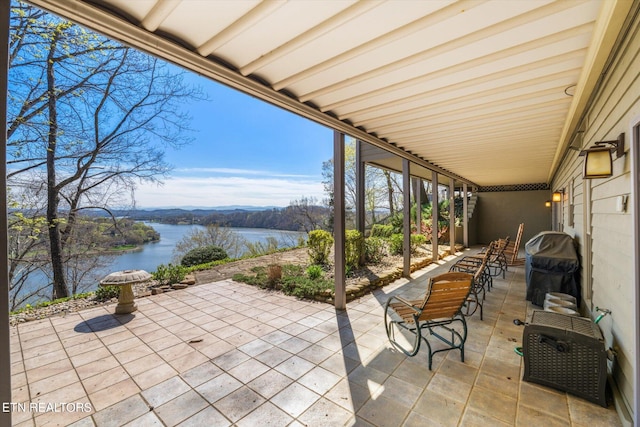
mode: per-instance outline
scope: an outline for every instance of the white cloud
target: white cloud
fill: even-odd
[[[316,180],[302,179],[288,179],[277,177],[259,177],[220,176],[216,177],[173,177],[165,180],[164,185],[160,186],[155,184],[141,183],[135,193],[136,205],[141,208],[176,206],[210,207],[234,205],[267,206],[287,206],[293,200],[299,199],[303,196],[316,198],[321,201],[325,196],[322,183]]]

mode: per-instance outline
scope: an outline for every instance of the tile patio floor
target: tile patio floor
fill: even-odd
[[[351,303],[345,312],[336,312],[332,305],[299,301],[293,298],[227,280],[137,300],[139,310],[132,315],[113,316],[113,306],[101,307],[59,317],[26,323],[11,329],[11,343],[13,402],[52,404],[75,403],[76,407],[53,407],[60,412],[13,411],[13,423],[17,426],[65,425],[82,426],[302,426],[370,426],[613,426],[621,425],[613,406],[606,409],[570,395],[522,381],[522,362],[512,349],[522,340],[522,327],[514,325],[514,318],[525,319],[528,305],[525,300],[524,268],[511,268],[505,279],[496,279],[486,302],[483,322],[476,314],[468,320],[469,331],[464,364],[455,351],[436,354],[433,371],[429,371],[424,350],[411,359],[391,349],[383,327],[383,305],[391,291],[411,298],[423,292],[426,277],[448,270],[448,264],[414,273],[411,282],[404,279]]]

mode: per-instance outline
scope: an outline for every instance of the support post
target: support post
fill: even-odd
[[[439,258],[438,245],[438,225],[439,209],[438,202],[439,204],[438,195],[438,176],[436,171],[432,171],[432,261],[437,262]]]
[[[410,221],[411,223],[410,208],[410,196],[411,192],[410,185],[410,163],[408,159],[403,159],[402,167],[403,179],[403,277],[410,277],[411,255],[410,240],[411,234]]]
[[[365,228],[366,211],[365,206],[365,164],[362,160],[362,155],[361,151],[362,147],[362,143],[360,140],[356,140],[355,147],[355,159],[356,169],[355,173],[356,183],[356,205],[355,207],[356,211],[355,215],[356,219],[356,228],[362,235],[364,238]],[[360,263],[364,265],[365,259],[364,249],[360,255]]]
[[[8,244],[8,225],[6,191],[0,199],[0,258],[0,370],[2,379],[0,383],[0,407],[11,403],[11,378],[9,304]],[[1,187],[6,189],[6,164],[7,128],[6,124],[8,91],[8,56],[10,13],[10,1],[0,3],[0,118],[0,147],[1,158],[0,165],[0,173]],[[11,426],[11,412],[0,410],[0,425]]]
[[[422,233],[421,226],[422,221],[421,208],[422,203],[421,196],[423,185],[422,178],[416,178],[416,185],[417,191],[415,192],[416,204],[417,209],[416,210],[416,223],[417,233],[420,234]]]
[[[343,133],[334,130],[334,233],[334,261],[335,271],[334,275],[335,281],[335,296],[334,303],[336,309],[342,310],[346,309],[345,241],[345,164],[344,144],[345,138]]]
[[[452,255],[456,253],[455,244],[456,237],[455,230],[455,183],[453,178],[450,178],[449,191],[449,220],[450,254]]]
[[[463,245],[468,248],[469,246],[469,225],[468,204],[468,184],[463,182]]]

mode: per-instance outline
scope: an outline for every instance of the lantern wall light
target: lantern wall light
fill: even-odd
[[[563,192],[561,191],[554,191],[552,195],[552,202],[561,202],[563,198]]]
[[[613,173],[613,162],[612,153],[616,152],[616,158],[622,157],[625,152],[625,135],[621,133],[617,140],[609,141],[602,141],[596,142],[593,146],[586,150],[581,151],[580,156],[585,156],[584,163],[583,178],[588,179],[603,178],[610,177]]]

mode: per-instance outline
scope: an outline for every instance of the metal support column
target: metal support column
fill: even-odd
[[[345,263],[345,160],[344,148],[345,137],[343,133],[334,130],[334,235],[335,247],[334,251],[335,281],[335,308],[342,310],[346,309],[346,286]]]
[[[411,204],[410,197],[411,192],[410,163],[408,159],[403,159],[402,167],[403,179],[403,277],[410,277],[411,255],[410,239],[411,237],[411,229],[410,225],[411,221],[410,208]]]
[[[463,183],[463,244],[465,247],[469,247],[469,225],[468,204],[468,187],[467,183]]]
[[[449,230],[450,250],[450,254],[454,255],[456,251],[455,246],[456,235],[455,232],[455,186],[454,179],[450,177],[449,192]]]
[[[366,217],[365,202],[365,164],[362,160],[362,155],[361,151],[362,147],[362,143],[360,140],[356,140],[355,147],[355,161],[356,169],[355,173],[356,183],[356,203],[355,210],[356,228],[364,237],[365,229],[365,221]],[[361,253],[360,260],[361,264],[364,264],[365,260],[364,249]]]
[[[422,233],[421,226],[422,220],[421,211],[421,207],[422,203],[421,196],[423,183],[421,178],[415,178],[416,186],[417,191],[415,192],[416,204],[417,209],[416,210],[416,225],[417,233],[420,234]]]
[[[432,171],[432,258],[434,262],[438,261],[439,257],[438,244],[438,219],[439,215],[438,196],[438,176],[436,171]]]
[[[11,403],[11,377],[9,308],[8,253],[8,225],[6,191],[0,199],[0,329],[0,426],[11,426],[11,412],[3,409]],[[0,59],[0,107],[0,135],[1,143],[0,151],[1,159],[0,174],[1,186],[6,189],[6,162],[7,130],[6,124],[8,91],[8,57],[10,10],[10,1],[0,3]]]

